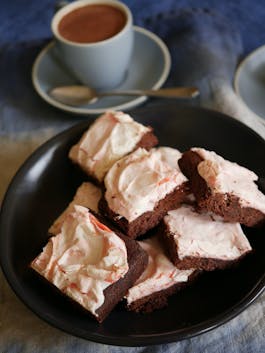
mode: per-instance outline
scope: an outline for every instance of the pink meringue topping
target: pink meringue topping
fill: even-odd
[[[190,206],[184,205],[175,210],[169,211],[167,216],[165,216],[164,220],[168,227],[170,233],[173,234],[178,250],[178,257],[182,259],[187,256],[209,258],[228,260],[232,260],[236,259],[245,253],[250,251],[251,247],[239,223],[229,223],[223,222],[220,218],[208,213],[198,213]]]
[[[147,267],[143,273],[132,288],[130,288],[126,296],[127,301],[129,305],[130,304],[135,301],[149,295],[154,293],[168,288],[177,283],[186,282],[194,270],[193,269],[187,270],[181,270],[177,269],[164,253],[159,242],[156,238],[151,238],[146,240],[138,242],[143,249],[147,252],[148,256],[148,263]]]
[[[200,155],[204,160],[198,164],[198,172],[205,180],[213,192],[227,193],[231,193],[240,198],[241,207],[251,207],[265,213],[265,196],[258,188],[254,181],[258,181],[258,176],[250,170],[235,163],[226,160],[212,151],[208,151],[202,148],[192,148],[193,151]]]
[[[150,128],[138,123],[132,119],[129,115],[122,112],[116,112],[108,111],[97,119],[83,135],[79,142],[71,148],[69,156],[75,163],[79,164],[84,171],[93,176],[100,181],[102,181],[106,173],[115,162],[136,148],[137,143],[142,139],[143,135],[150,131]]]
[[[140,148],[114,164],[105,177],[105,182],[106,190],[105,197],[111,210],[124,217],[130,222],[132,221],[147,211],[152,211],[158,202],[187,180],[178,167],[177,161],[181,156],[180,152],[169,148],[157,149],[153,149],[149,151]],[[171,156],[175,153],[176,157],[176,161],[174,164]]]
[[[74,206],[77,205],[83,206],[92,210],[93,211],[98,212],[98,203],[101,197],[101,192],[100,188],[89,182],[83,182],[77,190],[75,195],[72,201],[59,217],[55,221],[49,229],[49,233],[55,235],[59,233],[61,229],[62,225],[68,214],[74,211]]]
[[[109,286],[124,276],[128,272],[127,251],[124,241],[95,217],[85,208],[81,206],[74,206],[74,211],[67,215],[59,234],[50,238],[48,243],[44,248],[40,255],[35,258],[31,264],[32,268],[61,290],[62,292],[70,297],[92,313],[97,316],[96,310],[105,302],[104,290]]]
[[[153,148],[151,151],[151,153],[153,153],[163,162],[168,164],[171,168],[176,169],[180,172],[180,169],[178,164],[178,160],[181,158],[182,154],[179,150],[170,147],[162,146],[161,147]],[[183,175],[186,181],[188,179]]]

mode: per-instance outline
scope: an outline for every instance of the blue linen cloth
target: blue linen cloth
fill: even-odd
[[[230,114],[243,116],[241,112],[234,112],[234,103],[236,98],[231,87],[231,80],[238,60],[256,46],[263,44],[262,26],[265,15],[265,7],[258,3],[252,4],[248,1],[201,1],[199,7],[197,1],[183,0],[176,2],[172,0],[165,0],[160,3],[154,3],[150,0],[136,1],[126,1],[132,10],[135,24],[145,27],[153,31],[163,38],[168,45],[172,58],[172,69],[167,84],[197,84],[201,92],[201,105],[218,109]],[[37,3],[31,0],[27,2],[26,10],[23,1],[6,2],[5,11],[0,11],[0,33],[4,34],[0,38],[0,72],[1,76],[0,97],[0,108],[2,112],[0,122],[0,134],[13,132],[33,130],[49,126],[59,130],[64,129],[83,119],[79,117],[57,110],[41,100],[33,89],[31,81],[31,68],[37,54],[41,49],[51,38],[50,21],[56,4],[56,0],[47,0]],[[222,97],[227,90],[230,94],[230,100]],[[254,120],[250,118],[243,122],[251,125],[248,120]],[[149,100],[146,104],[152,104],[154,100]]]
[[[160,2],[149,0],[125,1],[133,11],[135,23],[153,31],[163,38],[169,48],[172,58],[172,66],[167,85],[197,84],[201,92],[200,104],[222,110],[225,106],[228,112],[231,107],[229,99],[236,100],[231,84],[234,71],[238,61],[251,50],[264,43],[263,29],[265,14],[265,7],[260,3],[243,0],[239,1],[226,1],[164,0]],[[15,296],[0,274],[0,352],[43,353],[63,352],[67,353],[92,352],[125,352],[132,353],[153,352],[157,353],[202,352],[260,353],[265,351],[264,331],[265,327],[265,298],[264,294],[246,310],[234,319],[215,330],[193,338],[179,342],[148,347],[131,348],[110,346],[86,341],[61,332],[44,323],[26,308]],[[0,133],[3,137],[11,134],[24,132],[33,134],[44,128],[52,128],[54,133],[64,129],[84,119],[55,109],[39,98],[31,84],[31,68],[36,55],[51,38],[49,25],[56,1],[48,0],[40,2],[30,0],[6,2],[0,13],[0,112]],[[254,127],[263,135],[261,124],[255,121]],[[159,100],[148,100],[146,105],[158,104]],[[230,111],[236,115],[238,111]],[[250,125],[250,120],[244,121]],[[229,97],[225,95],[228,91]]]

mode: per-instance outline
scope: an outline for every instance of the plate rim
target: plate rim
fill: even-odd
[[[58,102],[49,96],[42,88],[38,78],[38,71],[41,64],[43,58],[47,53],[51,47],[55,45],[55,40],[51,40],[40,52],[35,59],[32,68],[31,73],[31,77],[34,89],[42,99],[52,106],[61,110],[71,113],[82,115],[89,115],[100,114],[108,110],[127,110],[135,107],[146,101],[149,97],[145,96],[138,97],[127,102],[121,104],[103,108],[98,108],[94,109],[74,107],[68,106],[62,103]],[[168,77],[171,67],[171,58],[169,50],[166,45],[161,38],[154,33],[142,27],[137,26],[133,26],[134,31],[139,33],[144,36],[153,41],[161,51],[162,55],[164,59],[164,66],[162,71],[160,77],[154,85],[149,88],[151,89],[157,89],[161,87],[165,82]]]
[[[86,332],[86,336],[75,331],[71,331],[52,320],[32,305],[29,302],[19,290],[24,288],[20,286],[20,282],[16,279],[16,285],[12,281],[14,276],[9,276],[11,271],[9,270],[4,262],[7,256],[3,256],[4,250],[0,246],[0,264],[4,275],[11,288],[21,302],[29,308],[31,312],[50,325],[62,331],[80,338],[99,343],[120,346],[135,347],[166,343],[179,341],[200,335],[221,326],[235,317],[250,306],[263,292],[265,288],[265,272],[259,280],[247,295],[229,309],[222,313],[212,318],[203,321],[190,327],[187,334],[186,329],[171,330],[160,334],[148,334],[143,337],[141,335],[133,336],[118,337],[113,335],[111,337],[88,332]],[[14,191],[12,187],[18,182],[20,175],[24,173],[28,166],[41,155],[55,144],[57,140],[59,141],[62,135],[68,134],[72,131],[77,130],[84,129],[93,122],[87,120],[76,124],[57,134],[49,139],[36,149],[24,162],[17,171],[8,187],[4,197],[0,211],[0,244],[2,244],[4,238],[3,235],[5,227],[5,214],[7,211],[6,204]],[[176,109],[187,109],[195,112],[199,110],[202,112],[207,112],[228,120],[232,121],[237,125],[239,125],[257,138],[264,144],[265,140],[250,128],[241,122],[225,114],[213,110],[200,107],[184,106],[178,107]],[[154,107],[147,107],[142,110],[153,108]],[[137,111],[133,114],[137,115]]]
[[[246,102],[242,95],[241,94],[239,82],[240,77],[244,68],[252,59],[254,57],[260,52],[265,50],[265,44],[255,49],[248,54],[238,65],[235,72],[233,85],[236,93],[240,98],[245,107],[246,108],[253,113],[258,120],[265,125],[265,116],[264,118],[259,115],[253,110],[251,108]],[[265,63],[265,59],[264,57],[264,61]]]

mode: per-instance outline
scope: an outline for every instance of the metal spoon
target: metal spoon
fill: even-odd
[[[155,90],[131,90],[102,92],[98,92],[93,89],[86,86],[77,85],[75,86],[63,86],[54,88],[49,91],[49,95],[61,103],[73,106],[79,106],[84,105],[90,103],[94,103],[98,98],[106,96],[148,96],[153,97],[176,98],[192,98],[196,97],[200,93],[196,87],[182,87],[166,88]]]

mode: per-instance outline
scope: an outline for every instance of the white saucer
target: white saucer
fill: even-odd
[[[241,98],[247,106],[250,109],[260,118],[262,118],[262,122],[265,123],[265,57],[265,45],[260,47],[247,56],[241,63],[238,68],[235,75],[234,82],[235,91]]]
[[[34,87],[39,95],[48,103],[62,110],[79,114],[97,114],[105,112],[107,109],[116,110],[126,110],[136,106],[145,101],[148,97],[107,97],[101,98],[95,103],[79,107],[72,107],[58,102],[48,95],[48,91],[55,86],[76,84],[78,83],[62,66],[56,59],[54,52],[54,46],[55,42],[53,41],[46,46],[39,54],[34,63],[32,71],[32,79]],[[161,87],[167,78],[170,70],[171,62],[169,51],[163,41],[153,33],[145,29],[134,26],[135,41],[132,59],[127,75],[124,81],[117,89],[157,89]]]

